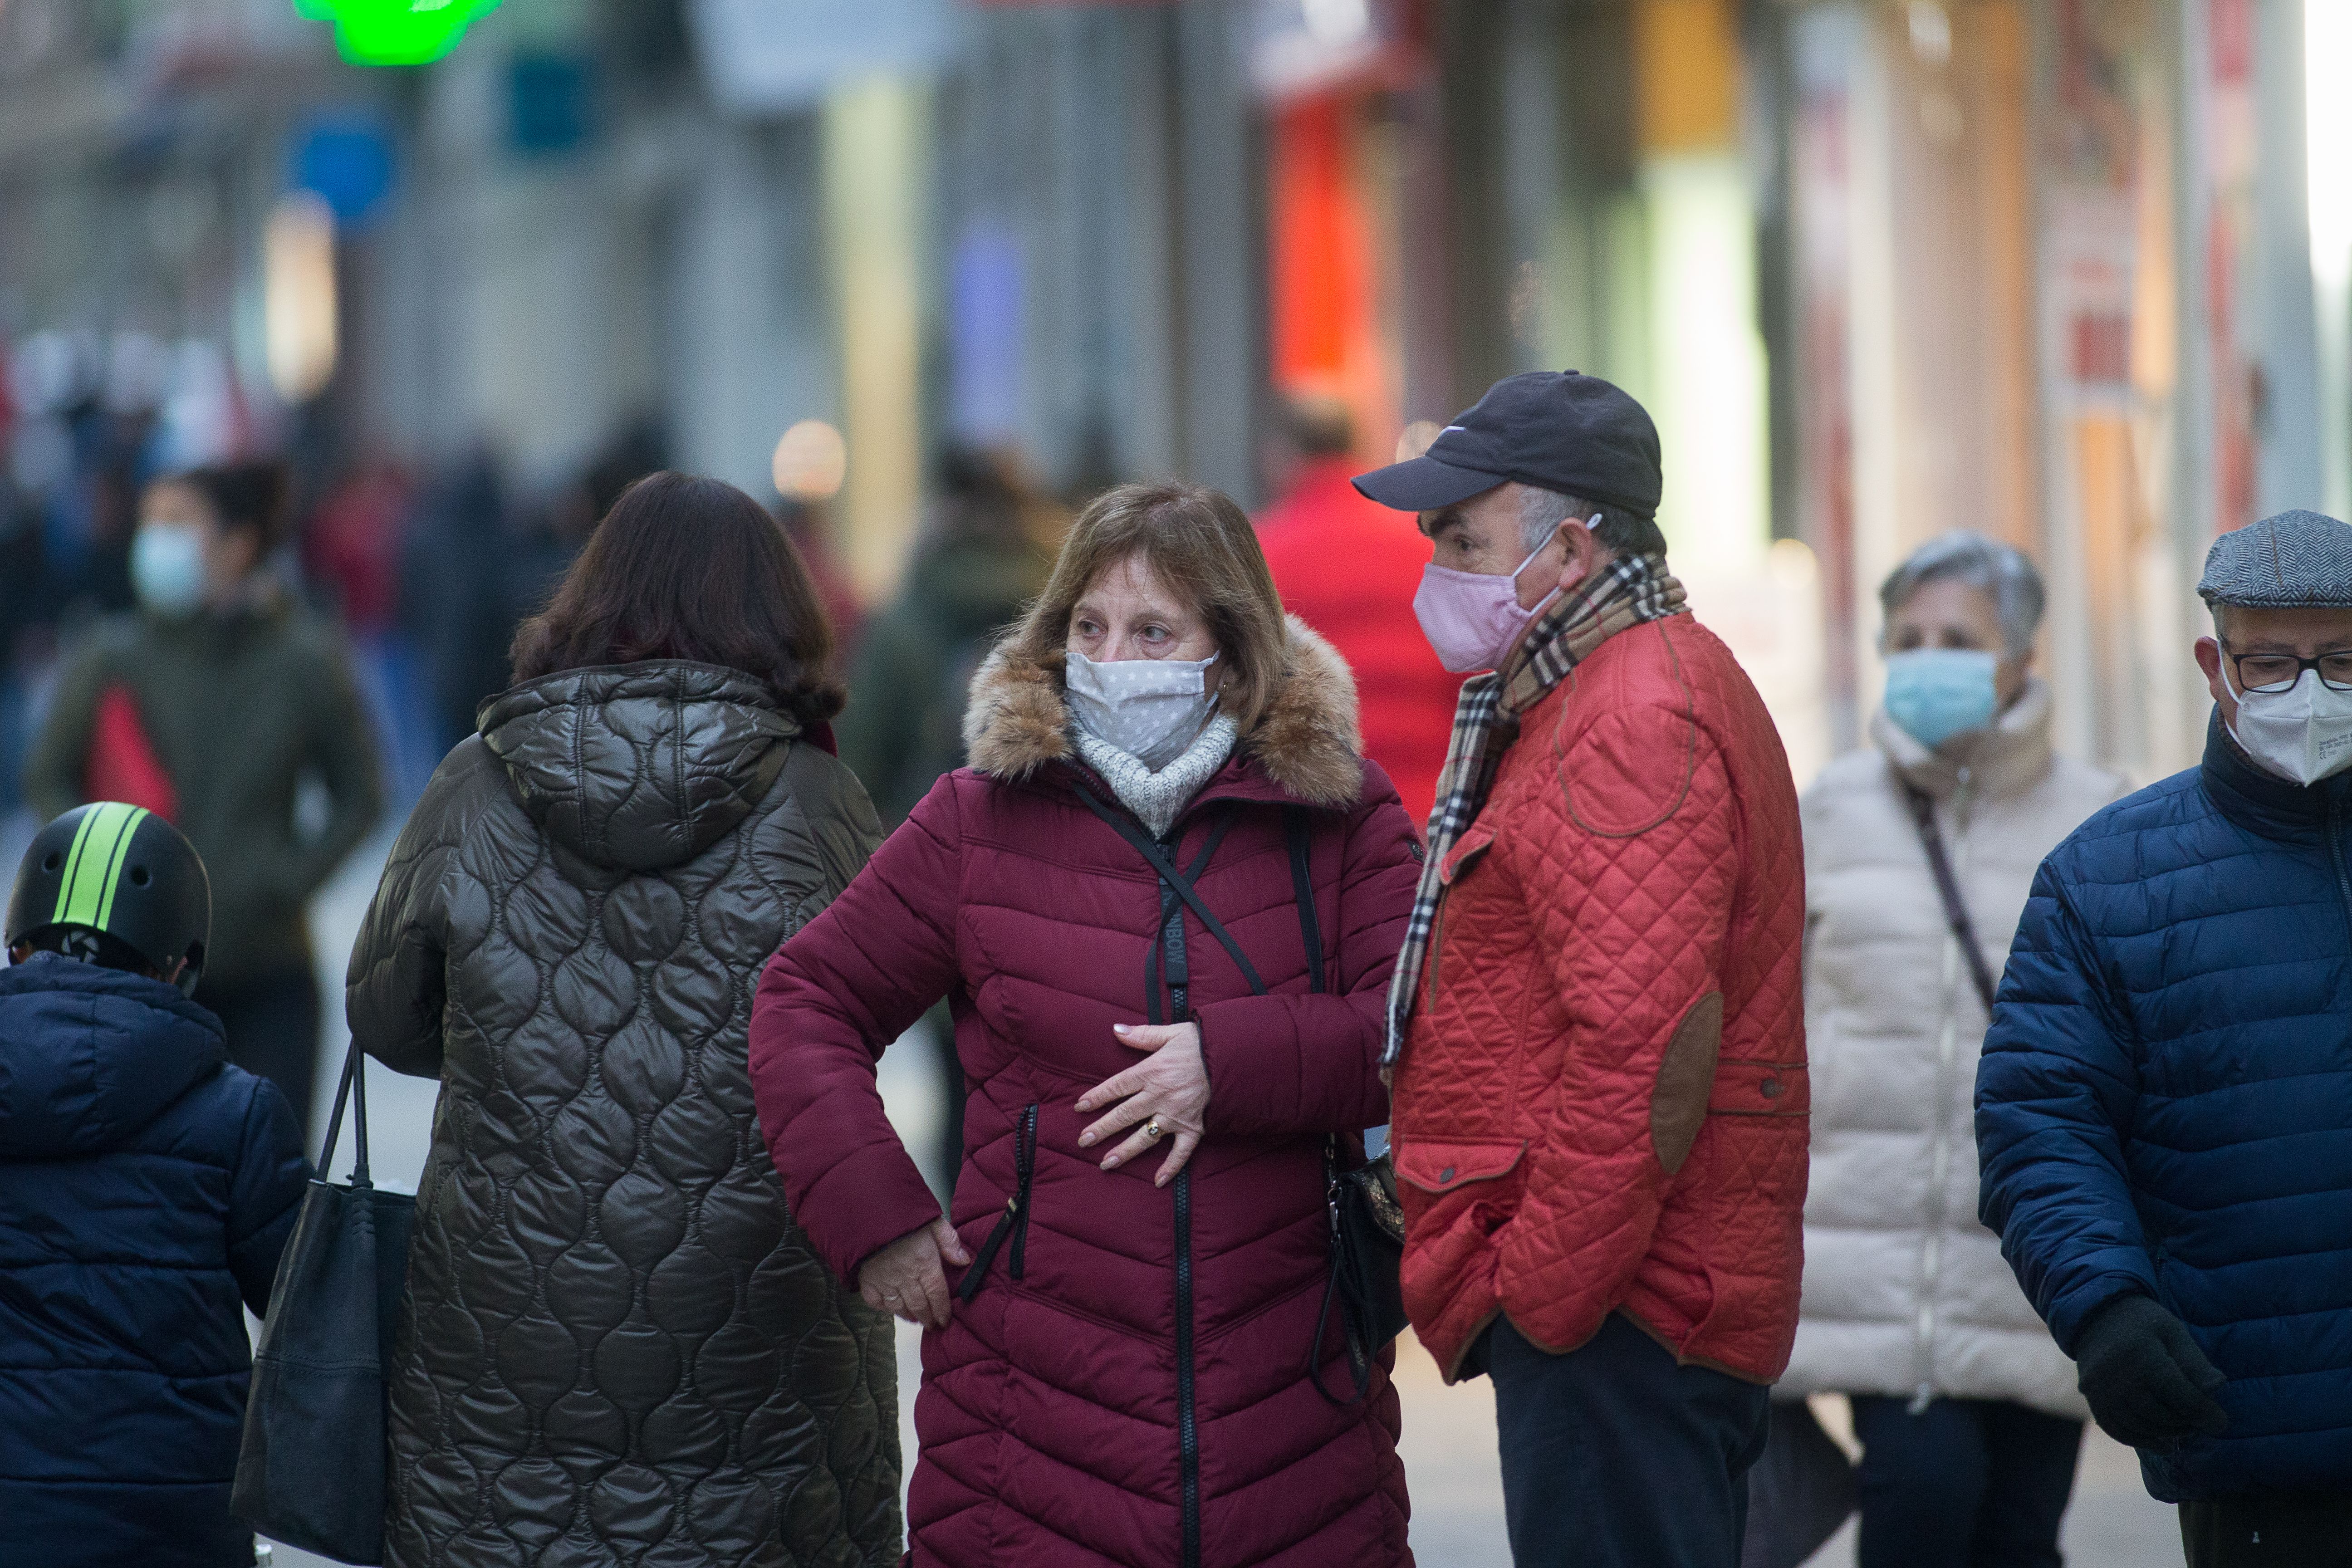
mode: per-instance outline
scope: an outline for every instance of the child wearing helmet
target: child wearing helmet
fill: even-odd
[[[37,1547],[45,1565],[142,1563],[143,1568],[249,1568],[254,1539],[229,1513],[251,1357],[241,1306],[262,1314],[310,1174],[291,1109],[275,1086],[226,1063],[220,1023],[191,999],[210,936],[210,890],[204,862],[171,824],[134,805],[94,802],[53,821],[26,850],[7,906],[0,986],[0,1342],[10,1367],[0,1380],[0,1518],[9,1540]]]

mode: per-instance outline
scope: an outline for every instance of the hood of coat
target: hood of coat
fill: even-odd
[[[2019,795],[2049,774],[2053,758],[2050,735],[2053,703],[2049,687],[2038,679],[2030,679],[2018,700],[2001,713],[1993,727],[1955,740],[1940,750],[1927,747],[1894,722],[1882,703],[1870,721],[1872,740],[1909,784],[1939,800],[1954,794],[1965,768],[1978,793],[1997,798]]]
[[[593,864],[642,873],[688,861],[737,826],[768,795],[801,729],[761,682],[731,668],[685,661],[653,660],[561,671],[521,685],[485,703],[478,719],[483,740],[504,766],[510,789],[535,824],[564,847]]]
[[[1236,744],[1236,759],[1257,768],[1281,793],[1307,805],[1335,808],[1355,803],[1364,787],[1357,693],[1352,672],[1330,644],[1295,616],[1287,618],[1292,658],[1265,711]],[[1002,645],[987,658],[973,678],[962,730],[968,755],[977,772],[1012,783],[1027,779],[1050,763],[1077,761],[1065,694],[1063,667],[1015,657]]]
[[[0,1160],[50,1159],[101,1153],[124,1142],[226,1060],[223,1031],[214,1015],[162,982],[51,954],[38,953],[0,974]]]

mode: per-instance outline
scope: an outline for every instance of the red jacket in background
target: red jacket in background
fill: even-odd
[[[1286,608],[1323,634],[1355,671],[1365,752],[1388,773],[1417,829],[1425,830],[1449,739],[1462,678],[1445,671],[1427,645],[1412,607],[1431,550],[1411,516],[1378,506],[1355,491],[1349,479],[1357,465],[1342,458],[1308,464],[1288,495],[1258,518],[1260,542]]]
[[[1786,1367],[1797,1321],[1810,1110],[1801,997],[1804,893],[1796,793],[1773,721],[1727,647],[1685,614],[1618,633],[1527,712],[1482,812],[1447,856],[1447,885],[1394,1092],[1395,1161],[1409,1226],[1402,1282],[1412,1321],[1450,1379],[1477,1335],[1501,1312],[1534,1344],[1558,1353],[1580,1346],[1619,1310],[1684,1360],[1769,1384]]]

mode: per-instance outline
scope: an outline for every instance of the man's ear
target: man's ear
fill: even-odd
[[[1573,590],[1604,567],[1612,558],[1612,552],[1602,544],[1580,519],[1571,519],[1559,524],[1559,531],[1566,546],[1559,581],[1562,591]]]
[[[2222,678],[2222,651],[2216,637],[2209,636],[2198,638],[2194,646],[2194,656],[2200,670],[2208,680],[2209,689],[2215,701],[2222,706],[2225,721],[2233,721],[2236,702]]]

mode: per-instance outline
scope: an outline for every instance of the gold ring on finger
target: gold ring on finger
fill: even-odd
[[[1147,1137],[1155,1142],[1163,1137],[1163,1131],[1156,1117],[1147,1122],[1143,1130]]]

